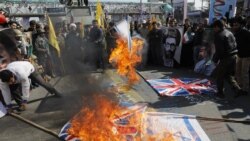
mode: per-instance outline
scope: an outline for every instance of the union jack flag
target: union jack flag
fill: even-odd
[[[135,116],[136,113],[140,113],[141,114],[146,111],[147,105],[146,103],[138,103],[131,106],[128,106],[127,109],[129,111],[124,111],[124,113],[113,119],[114,126],[121,135],[125,135],[124,136],[126,139],[126,141],[133,141],[133,136],[137,134],[138,130],[136,127],[132,126],[126,126],[127,123],[128,125],[128,118]],[[81,141],[79,138],[79,137],[74,136],[68,133],[68,130],[71,126],[71,122],[69,121],[63,126],[58,136],[59,136],[60,139],[64,141]]]
[[[157,91],[159,95],[166,96],[183,96],[199,94],[212,94],[216,93],[216,91],[215,86],[211,84],[211,82],[207,79],[188,78],[172,78],[170,79],[153,79],[147,80],[152,87]]]
[[[68,130],[71,126],[70,122],[67,122],[63,127],[60,132],[59,134],[59,138],[65,141],[81,141],[79,138],[72,135],[68,134],[67,130],[68,132]]]

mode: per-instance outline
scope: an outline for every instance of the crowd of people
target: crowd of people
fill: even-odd
[[[143,61],[141,67],[145,67],[145,65],[163,66],[173,68],[179,68],[183,67],[194,68],[194,71],[209,76],[214,75],[216,79],[218,92],[217,97],[224,98],[224,80],[227,80],[235,92],[236,97],[248,94],[249,89],[250,48],[247,43],[250,39],[250,17],[246,18],[238,16],[228,22],[226,18],[215,19],[211,25],[206,17],[203,22],[196,24],[187,19],[183,25],[178,25],[176,19],[168,17],[165,24],[149,19],[140,22],[136,21],[130,23],[130,32],[131,36],[139,36],[145,39],[145,45],[143,53]],[[0,25],[0,70],[0,80],[1,78],[0,88],[2,93],[1,100],[9,112],[13,111],[12,98],[17,102],[19,112],[25,110],[27,102],[29,97],[30,89],[38,85],[42,86],[52,94],[59,97],[62,95],[48,83],[49,79],[66,73],[62,69],[60,64],[61,62],[56,51],[49,41],[49,26],[45,24],[41,25],[35,21],[30,21],[30,27],[24,30],[19,23],[14,21],[1,20]],[[77,66],[75,62],[91,65],[96,69],[103,72],[108,63],[108,57],[112,51],[116,46],[116,40],[120,37],[115,28],[115,23],[111,22],[102,27],[99,25],[97,20],[93,20],[91,25],[85,26],[80,23],[70,23],[62,22],[55,24],[55,29],[61,52],[61,56],[70,62],[74,69]]]
[[[30,95],[30,90],[38,86],[41,86],[47,90],[51,94],[57,97],[62,97],[61,93],[59,92],[49,83],[50,77],[55,77],[51,64],[53,63],[52,54],[50,50],[50,45],[45,31],[40,28],[35,21],[31,21],[28,29],[24,31],[18,23],[14,21],[7,21],[1,14],[0,31],[0,45],[1,49],[0,54],[0,80],[1,78],[0,87],[1,92],[0,97],[0,106],[4,105],[8,112],[20,112],[26,110],[27,105]],[[13,106],[12,99],[14,99],[17,104]],[[43,28],[46,29],[46,26]]]
[[[141,26],[135,23],[131,29],[135,29],[130,33],[136,32],[146,39],[148,44],[147,64],[170,67],[181,68],[194,68],[194,71],[206,75],[215,77],[218,91],[217,96],[221,98],[225,98],[224,91],[224,80],[228,81],[235,93],[235,97],[246,95],[249,93],[250,48],[247,41],[250,39],[250,33],[249,29],[250,25],[250,17],[237,16],[231,19],[227,19],[225,16],[220,19],[214,18],[211,24],[206,17],[202,23],[191,23],[190,19],[186,19],[183,25],[177,25],[176,19],[170,17],[166,21],[165,27],[160,22],[153,22],[149,21]],[[180,51],[180,46],[182,47],[180,52],[178,53],[178,48]]]

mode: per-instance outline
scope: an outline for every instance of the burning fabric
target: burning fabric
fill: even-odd
[[[112,52],[110,56],[109,61],[110,63],[114,64],[117,69],[117,71],[119,75],[127,77],[128,81],[129,84],[131,85],[136,83],[139,81],[139,77],[136,73],[136,69],[135,68],[137,64],[141,62],[142,58],[140,53],[143,47],[143,40],[139,38],[135,37],[133,38],[132,39],[132,45],[130,49],[128,47],[128,42],[122,38],[118,39],[117,42],[117,46]]]
[[[146,104],[142,103],[137,104],[126,108],[125,107],[121,107],[106,99],[107,100],[100,100],[97,108],[99,109],[91,110],[86,108],[82,110],[82,111],[63,127],[59,135],[62,140],[69,141],[188,141],[193,141],[191,140],[200,141],[210,141],[206,134],[201,127],[198,122],[195,118],[195,116],[191,116],[171,113],[153,112],[144,112],[146,108]]]
[[[144,104],[135,105],[127,108],[120,106],[114,102],[103,97],[96,97],[94,101],[95,101],[95,105],[91,108],[84,108],[69,122],[63,127],[59,136],[64,140],[71,141],[126,141],[129,136],[133,136],[137,135],[140,124],[141,116],[147,106]]]
[[[209,80],[205,79],[187,78],[182,78],[176,79],[178,78],[173,78],[171,79],[155,79],[147,80],[154,89],[162,96],[183,96],[199,94],[215,94],[216,92],[215,86],[213,86]]]

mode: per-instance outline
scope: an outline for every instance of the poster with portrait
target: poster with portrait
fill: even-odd
[[[166,37],[163,46],[163,56],[164,66],[169,67],[174,67],[174,62],[180,63],[181,51],[182,46],[182,42],[183,28],[181,27],[171,27],[167,28],[165,33]]]

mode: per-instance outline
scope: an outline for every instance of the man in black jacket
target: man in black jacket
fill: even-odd
[[[104,42],[104,35],[102,30],[98,24],[98,22],[97,20],[93,20],[92,23],[93,27],[91,29],[89,33],[89,42],[91,45],[91,49],[92,47],[93,54],[90,54],[94,56],[89,56],[94,60],[92,60],[96,66],[98,68],[96,69],[101,69],[102,72],[104,68],[103,56]]]
[[[233,25],[233,27],[237,44],[238,54],[239,57],[237,63],[236,72],[236,76],[237,80],[242,87],[242,88],[244,91],[248,91],[249,89],[249,76],[250,58],[250,48],[249,44],[250,36],[250,31],[244,28],[245,23],[243,17],[237,17]]]
[[[215,38],[214,41],[216,52],[213,59],[216,64],[217,62],[217,74],[216,78],[217,86],[218,91],[217,96],[221,98],[224,98],[224,80],[227,80],[232,87],[236,94],[235,97],[246,94],[240,87],[234,77],[235,73],[237,57],[237,50],[235,38],[233,34],[231,32],[224,28],[223,22],[219,20],[218,20],[214,22],[213,26],[215,34]]]

